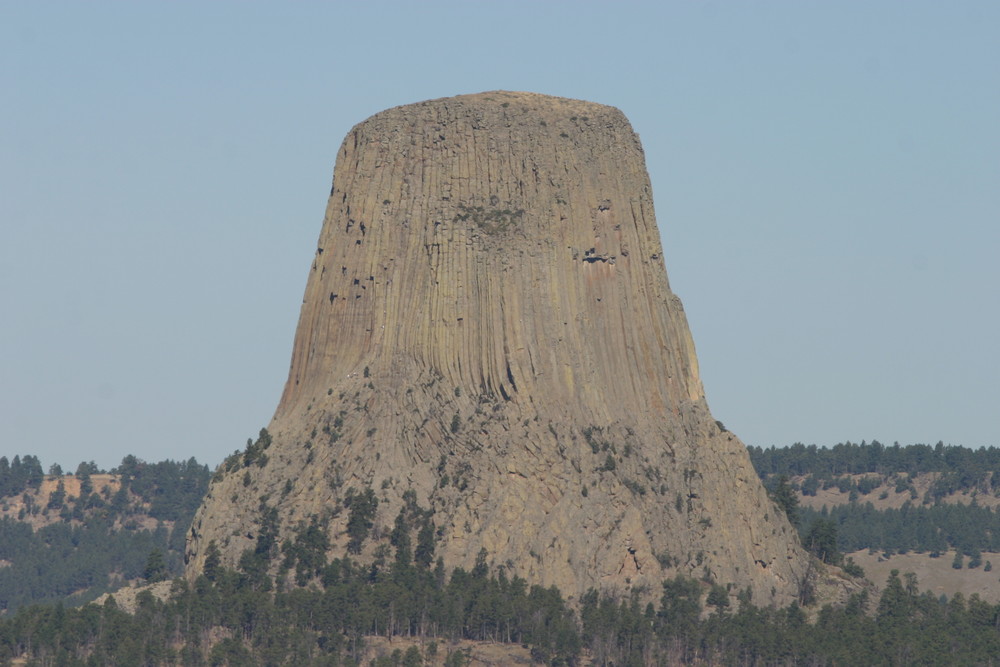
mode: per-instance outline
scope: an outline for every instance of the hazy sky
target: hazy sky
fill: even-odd
[[[189,2],[0,2],[0,456],[29,453],[73,469],[84,458],[110,468],[129,452],[150,461],[195,457],[213,466],[270,420],[286,378],[299,307],[323,217],[337,148],[352,125],[385,108],[432,98],[497,89],[536,91],[615,105],[627,114],[645,147],[671,285],[687,307],[711,411],[748,444],[835,443],[848,439],[1000,446],[1000,2],[514,2],[317,3]]]

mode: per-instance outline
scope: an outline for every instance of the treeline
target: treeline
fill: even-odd
[[[141,664],[213,665],[292,664],[356,664],[368,635],[484,639],[531,644],[540,658],[566,664],[580,653],[580,636],[573,616],[556,588],[528,587],[523,579],[491,576],[482,562],[468,572],[458,568],[447,577],[440,561],[434,569],[396,563],[391,569],[358,565],[347,558],[334,560],[323,568],[321,590],[299,588],[275,591],[271,578],[219,567],[190,585],[183,579],[175,580],[169,601],[159,602],[148,592],[140,594],[138,611],[133,617],[110,605],[89,605],[79,609],[39,606],[26,608],[7,621],[0,620],[0,661],[24,656],[51,664],[70,665]],[[450,664],[463,664],[463,656],[457,653]]]
[[[127,455],[119,467],[110,471],[118,476],[117,490],[106,484],[96,489],[90,476],[105,473],[92,463],[82,462],[75,473],[81,484],[79,496],[68,495],[61,481],[44,502],[36,493],[44,477],[39,460],[25,455],[4,468],[7,458],[0,458],[0,472],[7,471],[7,495],[0,497],[5,507],[16,499],[22,505],[17,518],[0,518],[0,560],[7,562],[0,570],[0,614],[34,602],[64,600],[69,603],[83,603],[127,581],[143,577],[152,553],[162,559],[162,576],[177,576],[183,569],[184,539],[193,516],[207,489],[210,476],[209,469],[192,458],[184,462],[164,461],[151,464]],[[28,520],[39,515],[60,519],[34,530]],[[155,527],[143,528],[150,518],[155,520]],[[61,476],[61,469],[54,464],[50,471]]]
[[[578,665],[585,649],[597,665],[708,664],[770,665],[809,664],[928,665],[989,664],[1000,652],[1000,605],[990,605],[974,595],[968,600],[958,594],[950,600],[918,592],[916,577],[893,572],[877,604],[860,593],[843,608],[824,607],[811,623],[797,603],[785,609],[755,608],[748,593],[741,594],[734,610],[727,595],[713,595],[705,583],[682,578],[664,581],[656,602],[642,604],[637,595],[619,599],[591,591],[580,602],[578,613],[570,609],[555,588],[528,587],[523,580],[489,573],[481,563],[468,572],[458,568],[446,576],[440,563],[433,569],[398,563],[386,568],[360,566],[345,558],[324,567],[322,587],[267,590],[281,585],[222,567],[192,583],[175,580],[169,599],[160,602],[147,591],[139,595],[137,612],[130,616],[111,603],[70,609],[60,606],[32,606],[0,622],[0,663],[22,658],[42,664],[77,665],[134,664],[167,665],[358,665],[367,637],[374,635],[420,637],[420,644],[374,661],[375,665],[423,665],[433,659],[450,666],[466,664],[466,654],[449,649],[449,641],[460,638],[524,644],[537,662],[552,665]],[[710,610],[702,613],[706,591]]]
[[[936,556],[951,549],[970,558],[969,567],[982,566],[981,551],[1000,551],[1000,514],[975,502],[976,493],[996,495],[1000,490],[1000,448],[973,449],[939,444],[886,447],[875,441],[870,444],[842,443],[826,450],[798,443],[785,448],[748,447],[751,459],[769,491],[799,529],[803,544],[826,561],[839,563],[839,553],[867,549],[893,553],[920,552]],[[814,497],[820,489],[835,488],[848,495],[849,502],[818,510],[799,505],[795,492]],[[909,500],[899,508],[876,509],[870,498],[888,499],[890,493],[909,493]],[[928,472],[936,475],[921,498],[913,480]],[[943,503],[949,495],[971,492],[970,503]]]
[[[211,475],[208,466],[198,463],[193,456],[183,463],[169,460],[153,463],[147,463],[129,454],[124,457],[120,465],[111,471],[119,476],[122,486],[148,504],[147,515],[159,520],[177,521],[185,519],[190,523],[190,519],[201,503],[206,492]]]
[[[799,508],[801,527],[812,526],[819,518],[831,521],[836,527],[838,548],[845,553],[867,548],[892,554],[912,551],[938,554],[953,549],[972,556],[981,551],[1000,551],[1000,514],[988,508],[974,504],[969,505],[941,503],[930,506],[915,506],[908,503],[898,509],[876,510],[871,502],[845,504],[819,510],[803,507]]]
[[[127,512],[130,504],[129,492],[146,504],[145,513],[157,519],[172,521],[194,512],[200,504],[206,490],[211,474],[207,466],[198,463],[194,457],[182,462],[168,460],[155,463],[148,463],[132,455],[125,456],[119,466],[108,471],[98,468],[94,462],[81,462],[76,469],[75,476],[81,483],[80,498],[66,498],[64,490],[57,490],[55,500],[50,499],[47,507],[35,506],[34,513],[47,509],[62,509],[66,503],[77,505],[79,510],[109,507],[113,513]],[[27,491],[37,491],[45,479],[41,463],[36,456],[15,456],[11,462],[4,456],[0,458],[0,500],[17,496]],[[95,489],[91,481],[91,475],[110,473],[117,476],[120,486],[114,498],[102,489]],[[49,470],[49,475],[57,479],[64,475],[60,465],[54,463]],[[66,518],[82,519],[79,513]]]
[[[849,474],[874,473],[882,474],[905,473],[912,476],[929,472],[954,473],[965,488],[974,486],[992,471],[1000,469],[1000,448],[993,447],[976,449],[939,443],[933,446],[922,444],[902,446],[896,443],[888,447],[874,440],[870,443],[840,443],[829,448],[797,443],[787,447],[747,447],[751,460],[759,476],[782,475],[795,476],[812,475],[820,479]]]
[[[30,488],[38,488],[45,477],[38,457],[27,455],[23,457],[15,456],[11,462],[4,456],[0,456],[0,498],[19,494]]]

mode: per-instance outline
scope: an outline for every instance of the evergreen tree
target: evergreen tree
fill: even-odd
[[[372,526],[378,504],[378,500],[372,489],[368,488],[360,494],[347,493],[346,503],[350,510],[347,527],[347,532],[350,538],[347,549],[354,554],[360,553],[362,544]]]
[[[837,548],[837,525],[828,519],[818,518],[812,524],[803,542],[803,546],[822,561],[829,564],[839,565],[842,559],[842,555]]]
[[[798,503],[798,498],[794,491],[789,484],[789,479],[787,475],[780,475],[776,483],[770,493],[772,499],[786,515],[790,523],[794,526],[798,525],[799,520]]]
[[[159,549],[155,548],[150,553],[147,559],[143,574],[147,582],[152,583],[164,580],[167,576],[167,570],[163,552]]]
[[[206,549],[206,555],[203,570],[204,576],[210,581],[215,581],[219,575],[221,560],[221,554],[215,541],[211,540]]]
[[[429,568],[434,559],[435,542],[435,527],[433,522],[428,518],[422,525],[417,537],[417,546],[414,555],[414,559],[417,564],[424,568]]]
[[[62,479],[60,479],[55,490],[50,494],[47,505],[47,509],[59,509],[63,507],[66,497],[65,486]]]

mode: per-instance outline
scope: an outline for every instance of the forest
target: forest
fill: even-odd
[[[681,578],[664,581],[656,604],[587,593],[575,612],[556,590],[527,585],[523,580],[488,571],[482,561],[469,572],[457,569],[446,575],[439,560],[433,569],[398,559],[393,564],[361,568],[348,559],[335,559],[321,569],[319,586],[289,589],[254,573],[217,568],[192,583],[175,579],[169,600],[160,601],[148,592],[140,594],[137,612],[131,616],[111,603],[72,608],[61,605],[33,605],[0,622],[0,662],[28,656],[36,664],[79,665],[357,665],[366,639],[376,635],[420,637],[421,643],[375,661],[374,665],[466,664],[466,654],[450,649],[452,639],[463,638],[528,645],[537,664],[575,665],[585,650],[596,665],[694,664],[782,665],[787,664],[900,665],[988,664],[1000,651],[1000,606],[957,595],[948,601],[919,591],[915,578],[893,572],[879,600],[871,600],[862,592],[842,608],[822,607],[811,621],[798,603],[784,609],[756,608],[745,591],[735,600],[703,582]]]
[[[143,591],[133,615],[111,602],[96,606],[62,592],[117,572],[152,582],[178,575],[176,531],[189,520],[208,482],[209,470],[195,462],[148,464],[128,456],[116,470],[128,501],[115,509],[114,495],[97,501],[61,498],[67,521],[37,529],[8,517],[10,541],[0,538],[0,558],[13,562],[50,560],[64,564],[35,578],[31,594],[23,592],[0,622],[0,665],[22,658],[30,664],[83,665],[359,665],[367,643],[377,636],[417,639],[365,665],[466,665],[469,655],[453,642],[462,639],[526,646],[536,664],[577,665],[585,657],[599,665],[698,664],[936,665],[989,664],[1000,652],[1000,608],[975,595],[946,597],[923,592],[915,575],[893,571],[878,596],[864,590],[839,607],[823,606],[807,595],[787,608],[757,608],[748,590],[729,590],[713,582],[676,577],[663,582],[656,590],[615,598],[592,590],[579,601],[566,601],[557,589],[533,586],[501,569],[490,570],[485,552],[471,570],[447,570],[435,553],[434,513],[419,507],[411,494],[370,566],[351,560],[369,535],[377,498],[368,490],[356,491],[347,502],[351,548],[339,558],[328,559],[325,526],[318,518],[302,524],[294,535],[279,541],[273,510],[262,503],[256,546],[246,551],[235,569],[222,566],[217,549],[209,545],[204,574],[193,581],[175,578],[165,599]],[[799,528],[803,543],[819,559],[861,574],[842,554],[857,549],[965,550],[971,557],[993,545],[997,512],[980,504],[949,504],[933,492],[898,509],[878,510],[867,499],[887,488],[905,493],[914,477],[932,472],[954,492],[993,493],[992,451],[921,445],[884,447],[874,442],[823,449],[800,446],[749,450],[775,501]],[[798,500],[824,485],[851,494],[852,501],[819,511],[802,506]],[[13,488],[29,492],[41,469],[38,460],[20,456]],[[123,528],[140,508],[160,525],[152,530]],[[89,555],[91,567],[69,566],[73,551]],[[90,578],[67,581],[57,575],[60,567]],[[3,595],[18,583],[0,580]]]
[[[796,505],[790,516],[799,529],[804,542],[819,529],[836,532],[836,550],[843,552],[871,549],[888,553],[926,552],[936,556],[953,549],[969,557],[968,566],[973,568],[981,565],[980,551],[1000,551],[1000,514],[977,500],[1000,497],[1000,451],[992,447],[975,450],[942,444],[901,446],[897,443],[889,448],[874,441],[860,444],[842,443],[828,449],[797,444],[784,448],[748,448],[753,463],[765,485],[778,497],[791,498],[782,489],[786,484],[790,492],[814,497],[818,490],[833,488],[848,494],[849,502],[819,509]],[[892,493],[910,494],[900,508],[876,509],[873,499],[886,499]],[[918,494],[914,482],[924,474],[933,480],[924,494]],[[964,502],[946,502],[947,498],[964,495],[969,499]]]
[[[840,443],[828,448],[796,443],[790,446],[765,448],[753,446],[747,448],[756,471],[762,478],[774,475],[813,475],[820,479],[850,474],[871,473],[887,474],[904,473],[912,476],[929,472],[943,472],[956,475],[964,486],[970,486],[988,476],[992,471],[1000,470],[1000,448],[993,447],[974,449],[960,446],[946,445],[940,441],[935,445],[918,444],[902,446],[897,442],[888,447],[874,440],[870,443]]]
[[[80,482],[80,497],[66,495],[61,482],[42,504],[36,493],[45,477],[38,458],[15,456],[12,463],[0,456],[0,487],[7,493],[0,500],[4,507],[16,498],[22,506],[17,515],[0,517],[0,561],[7,565],[0,568],[0,613],[12,611],[23,605],[42,601],[81,604],[131,581],[143,578],[151,556],[163,564],[156,569],[160,577],[176,576],[181,573],[185,534],[206,490],[211,472],[196,461],[147,463],[130,455],[111,471],[99,470],[93,463],[82,462],[74,475]],[[114,474],[119,482],[116,492],[107,486],[97,490],[90,481],[92,475]],[[31,520],[46,519],[37,528]],[[50,472],[61,475],[57,465]]]

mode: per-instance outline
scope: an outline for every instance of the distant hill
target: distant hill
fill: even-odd
[[[885,446],[875,441],[857,444],[847,442],[826,449],[798,444],[782,448],[749,447],[751,458],[766,486],[772,490],[785,483],[795,494],[797,526],[807,548],[811,536],[833,533],[837,551],[848,554],[878,586],[884,584],[891,569],[916,573],[920,589],[946,595],[978,593],[985,601],[1000,602],[1000,578],[992,573],[993,562],[1000,563],[1000,448],[975,449],[941,444]]]
[[[40,462],[30,455],[9,460],[0,456],[0,583],[0,615],[32,602],[55,601],[80,604],[131,581],[147,578],[168,578],[181,573],[185,536],[195,509],[204,495],[210,475],[208,468],[196,461],[148,463],[129,455],[112,471],[99,470],[93,463],[81,463],[75,474],[43,474]]]

